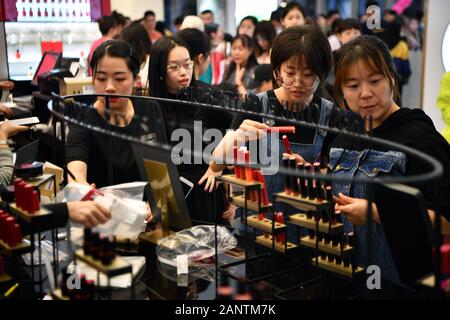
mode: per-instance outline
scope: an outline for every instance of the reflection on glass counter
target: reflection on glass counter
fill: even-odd
[[[101,36],[98,28],[98,24],[94,22],[82,23],[46,23],[32,22],[28,23],[12,22],[5,22],[5,28],[9,74],[12,80],[31,80],[41,59],[43,52],[48,51],[53,51],[62,52],[64,57],[73,57],[80,58],[80,62],[87,59],[91,44]]]

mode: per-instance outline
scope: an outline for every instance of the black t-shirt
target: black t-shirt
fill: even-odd
[[[291,112],[279,102],[275,94],[274,90],[269,90],[267,94],[269,101],[268,106],[271,111],[270,113],[278,117],[285,117],[289,119],[294,119],[308,123],[319,124],[320,112],[320,107],[322,103],[321,97],[315,94],[314,93],[312,101],[308,107],[298,112]],[[289,141],[294,143],[309,144],[313,144],[316,131],[316,129],[300,126],[296,126],[296,130],[295,134],[287,134]],[[250,95],[247,100],[243,105],[243,110],[260,113],[263,113],[263,108],[259,98],[255,95]],[[238,129],[242,122],[246,119],[263,122],[262,116],[252,116],[236,113],[234,117],[230,129]],[[335,127],[337,119],[338,111],[336,107],[333,107],[330,115],[328,127]],[[334,139],[335,135],[329,132],[325,138],[322,150],[327,150],[329,145]],[[275,126],[292,126],[292,123],[275,120]]]
[[[142,180],[139,172],[134,154],[130,142],[125,140],[100,133],[79,126],[71,125],[67,140],[66,159],[67,163],[74,161],[82,161],[86,163],[88,168],[87,175],[87,181],[90,183],[95,183],[97,187],[102,187],[110,185]],[[109,129],[109,125],[99,114],[94,108],[86,108],[80,111],[78,118],[82,122],[99,128],[110,130],[116,133],[139,138],[145,141],[149,141],[160,140],[160,129],[158,129],[158,114],[160,114],[159,106],[156,102],[134,99],[133,103],[135,115],[127,127],[123,127],[113,126]],[[112,181],[109,181],[108,174],[108,162],[112,160]]]
[[[431,119],[420,109],[415,109],[401,108],[386,119],[383,124],[372,131],[372,136],[378,138],[404,145],[420,151],[438,160],[444,166],[444,174],[442,180],[442,188],[440,194],[443,204],[442,209],[442,213],[450,222],[450,147],[446,140],[437,132]],[[361,151],[365,149],[370,149],[382,151],[401,151],[379,145],[372,144],[346,136],[339,136],[331,143],[330,147]],[[431,171],[431,167],[419,159],[406,154],[406,175],[415,175]],[[412,186],[418,188],[423,194],[429,208],[435,208],[436,194],[432,183],[413,183]]]
[[[207,221],[211,222],[216,221],[215,214],[218,213],[217,220],[220,224],[225,222],[221,219],[221,214],[227,206],[225,199],[225,192],[221,187],[216,193],[216,203],[214,204],[214,194],[204,191],[204,184],[199,187],[198,182],[205,173],[208,168],[208,163],[204,162],[202,158],[204,147],[211,142],[202,140],[201,149],[196,150],[195,147],[199,145],[197,140],[203,138],[203,133],[209,129],[218,129],[223,132],[229,127],[232,117],[226,110],[214,110],[181,103],[161,103],[161,109],[163,116],[168,145],[175,146],[182,141],[172,141],[174,130],[181,129],[187,130],[190,134],[191,140],[190,150],[200,152],[200,158],[195,159],[191,157],[190,163],[185,163],[177,165],[179,175],[193,183],[194,187],[192,191],[186,199],[190,214],[195,225],[202,221]],[[176,95],[169,95],[168,99],[193,101],[206,104],[223,105],[225,99],[220,91],[213,87],[198,82],[194,90],[190,89],[180,92]],[[196,122],[201,122],[201,127],[195,127]],[[216,211],[212,210],[216,205]],[[184,156],[181,151],[180,156]],[[197,135],[201,133],[201,137]]]

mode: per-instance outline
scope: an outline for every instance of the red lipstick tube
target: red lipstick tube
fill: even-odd
[[[244,153],[245,167],[245,175],[246,181],[251,182],[253,181],[252,170],[251,168],[247,166],[250,162],[250,153],[249,151],[245,151]]]
[[[255,190],[251,193],[253,193],[253,197],[254,201],[258,201],[262,203],[263,202],[262,195],[263,194],[258,195],[258,190]],[[258,179],[258,170],[256,169],[252,169],[252,181],[256,182],[260,181]]]
[[[234,168],[234,172],[235,176],[237,179],[241,179],[240,170],[239,166],[237,164],[238,154],[238,150],[237,146],[234,146],[233,149]]]
[[[275,223],[279,222],[279,212],[275,212],[274,215],[274,217],[273,218]],[[279,233],[275,235],[275,239],[277,243],[280,243],[281,241],[281,237]]]
[[[286,194],[291,195],[292,193],[291,179],[289,175],[285,174],[285,190]],[[285,168],[289,168],[289,159],[284,157],[283,158],[283,164]]]
[[[286,135],[282,135],[284,136],[282,138],[286,153],[291,154],[292,154],[292,152],[288,138]]]
[[[33,192],[34,190],[32,186],[33,185],[27,184],[23,187],[22,191],[23,199],[23,209],[31,214],[34,213],[33,210]]]
[[[245,170],[245,164],[244,155],[245,149],[242,148],[238,150],[238,164],[240,164],[238,167],[238,169],[240,173],[240,179],[244,180],[246,179]]]
[[[8,214],[3,211],[1,211],[0,216],[0,239],[4,241],[6,244],[7,235],[6,237],[7,231],[6,224],[6,220],[9,216],[9,214]]]
[[[5,241],[10,247],[14,247],[18,244],[15,241],[14,232],[15,234],[15,229],[14,227],[16,223],[16,219],[13,217],[9,216],[6,220],[5,222],[6,222],[5,228],[6,230],[6,237]]]
[[[267,132],[273,133],[271,132],[277,132],[280,134],[294,134],[296,130],[295,127],[296,126],[280,126],[276,127],[268,127],[267,130]]]
[[[13,242],[15,243],[14,247],[15,246],[22,242],[23,239],[22,234],[21,228],[19,224],[16,223],[14,226],[13,231]]]
[[[257,177],[258,177],[257,181],[261,183],[262,185],[261,193],[263,205],[265,205],[265,206],[269,204],[267,189],[264,176],[261,171],[258,171],[257,173]]]
[[[35,213],[40,210],[39,196],[37,191],[33,191],[32,194],[32,213]]]
[[[283,244],[287,243],[286,242],[286,234],[287,233],[284,232],[280,233],[280,242]],[[282,212],[279,212],[279,218],[278,222],[282,224],[284,224],[284,216]]]
[[[14,189],[16,201],[16,206],[19,207],[20,207],[21,202],[20,195],[21,195],[20,193],[21,187],[20,183],[24,181],[21,179],[15,179],[14,182]]]
[[[24,204],[24,200],[23,189],[26,184],[24,181],[20,181],[17,183],[17,187],[15,187],[16,200],[16,204],[18,208],[22,208],[23,210]]]

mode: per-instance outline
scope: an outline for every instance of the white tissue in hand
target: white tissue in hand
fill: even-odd
[[[83,184],[72,182],[71,181],[64,189],[65,199],[67,202],[72,201],[79,201],[84,198],[84,197],[87,193],[93,189],[91,186]]]
[[[119,198],[111,194],[106,193],[103,197],[98,197],[93,201],[110,208],[111,214],[111,219],[105,224],[96,228],[103,234],[113,234],[117,236],[128,237],[134,237],[139,235],[145,228],[145,217],[147,213],[146,202],[125,198]]]

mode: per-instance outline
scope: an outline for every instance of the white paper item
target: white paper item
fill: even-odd
[[[176,260],[177,266],[177,275],[188,274],[188,256],[186,255],[178,255]]]
[[[97,227],[96,230],[105,235],[114,235],[124,237],[129,237],[129,238],[137,236],[145,230],[145,219],[147,212],[147,207],[145,202],[136,200],[119,198],[111,194],[106,193],[103,197],[97,197],[94,201],[106,206],[111,210],[111,218],[107,223]]]

